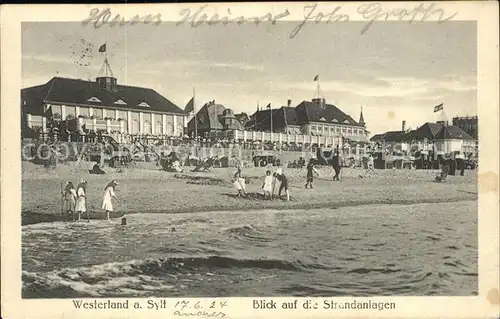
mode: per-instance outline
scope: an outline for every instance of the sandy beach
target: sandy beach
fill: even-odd
[[[333,208],[374,204],[405,204],[449,202],[469,200],[477,200],[477,178],[476,171],[466,171],[464,176],[450,176],[445,183],[435,183],[433,180],[438,171],[432,170],[376,170],[370,173],[360,169],[343,169],[341,182],[332,182],[333,170],[329,167],[318,168],[320,176],[315,178],[314,189],[305,189],[306,169],[285,169],[290,185],[291,201],[279,200],[263,200],[260,196],[262,183],[266,168],[243,168],[243,176],[252,181],[247,186],[248,198],[238,198],[231,181],[235,168],[215,168],[210,172],[191,173],[191,167],[184,167],[184,173],[174,173],[162,171],[152,163],[141,163],[135,168],[119,173],[114,169],[106,168],[107,175],[90,175],[87,170],[93,163],[81,163],[78,167],[69,165],[60,165],[55,169],[47,169],[24,161],[22,176],[22,197],[23,224],[44,221],[58,220],[61,208],[60,193],[61,184],[71,180],[75,184],[81,179],[88,180],[88,209],[94,214],[101,214],[101,204],[103,188],[110,180],[115,179],[119,181],[117,192],[120,202],[116,207],[117,213],[167,213],[200,212],[232,210],[241,211],[255,209],[296,209]]]

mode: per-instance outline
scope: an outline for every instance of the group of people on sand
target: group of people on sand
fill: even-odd
[[[89,220],[89,213],[87,209],[87,181],[81,180],[76,189],[71,181],[67,182],[66,186],[62,192],[63,204],[63,214],[68,217],[62,219],[67,220],[74,220],[80,221],[85,212],[87,216],[87,220]],[[104,189],[101,208],[106,212],[106,219],[110,220],[110,214],[113,210],[112,198],[119,203],[119,201],[115,193],[115,188],[118,184],[117,180],[112,180]],[[75,212],[77,216],[75,220]]]
[[[275,197],[274,193],[277,185],[279,183],[277,198],[281,198],[283,192],[286,196],[286,200],[289,201],[290,199],[289,182],[287,177],[282,168],[279,167],[273,174],[271,170],[267,170],[261,187],[265,200],[271,200]],[[238,169],[233,178],[233,183],[238,193],[237,197],[246,196],[246,180],[242,176],[241,167],[238,165]],[[315,168],[315,163],[313,159],[308,162],[305,188],[313,188],[314,174],[319,175],[318,171]]]

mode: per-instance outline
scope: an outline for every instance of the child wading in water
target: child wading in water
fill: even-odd
[[[267,170],[269,171],[266,171],[266,174],[264,182],[262,188],[264,192],[264,199],[272,199],[273,185],[273,176],[271,176],[271,171]]]
[[[314,167],[314,160],[312,159],[310,159],[308,164],[307,167],[307,177],[306,181],[305,188],[308,188],[309,185],[312,190],[313,186],[314,185],[312,185],[314,177],[314,173],[316,173],[319,177],[319,174]]]
[[[75,208],[77,197],[78,197],[75,189],[72,182],[68,182],[62,195],[64,200],[64,211],[65,215],[64,220],[68,220],[71,218],[68,216],[72,216],[72,220],[75,217],[73,216]]]
[[[110,214],[113,210],[112,199],[115,199],[118,203],[119,201],[115,194],[115,186],[119,184],[116,180],[113,180],[105,187],[104,191],[102,207],[106,212],[106,219],[110,221]]]
[[[86,200],[87,196],[86,192],[87,182],[83,179],[78,185],[76,190],[77,198],[75,208],[76,213],[77,211],[78,217],[78,221],[80,221],[81,217],[82,212],[87,212],[87,216],[89,215],[88,214],[86,206]],[[74,217],[73,215],[73,219],[74,221]]]
[[[238,170],[235,174],[233,179],[233,183],[236,188],[238,193],[238,197],[247,195],[246,194],[245,185],[245,179],[241,177],[241,171],[239,168]]]

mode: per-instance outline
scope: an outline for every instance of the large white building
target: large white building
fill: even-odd
[[[70,120],[77,119],[77,123],[87,131],[98,131],[128,135],[178,136],[183,135],[187,119],[185,112],[173,103],[152,89],[118,84],[115,77],[102,76],[97,78],[95,82],[67,78],[55,77],[46,83],[41,85],[27,88],[21,90],[21,104],[24,127],[40,133],[48,133],[47,121]]]

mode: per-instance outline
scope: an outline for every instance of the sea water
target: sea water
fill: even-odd
[[[127,297],[211,296],[341,296],[400,295],[474,295],[478,292],[477,259],[477,201],[433,204],[360,206],[335,209],[243,211],[172,214],[132,214],[127,216],[127,225],[122,226],[120,220],[71,223],[46,223],[24,226],[22,230],[22,293],[24,298]]]

